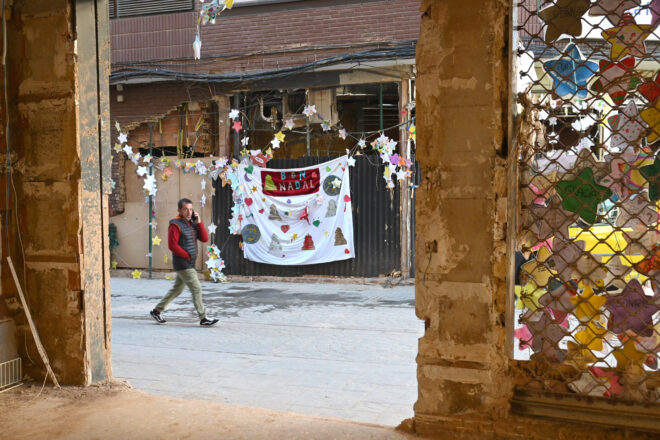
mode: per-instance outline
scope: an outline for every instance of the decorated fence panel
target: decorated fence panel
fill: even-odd
[[[320,264],[290,265],[278,265],[258,263],[245,259],[240,247],[241,235],[229,235],[229,221],[233,204],[230,186],[222,187],[220,181],[216,182],[216,190],[214,198],[214,222],[218,227],[215,237],[215,243],[220,249],[226,266],[224,272],[228,274],[252,276],[291,276],[314,275],[357,277],[374,277],[400,270],[401,262],[400,211],[400,191],[398,186],[390,191],[383,179],[383,167],[378,163],[376,157],[355,156],[355,166],[350,168],[350,182],[353,223],[354,258]],[[268,162],[268,167],[276,169],[292,169],[309,167],[333,160],[333,157],[304,157],[299,159],[273,159]]]
[[[660,63],[659,37],[660,1],[628,0],[555,0],[522,0],[514,2],[515,24],[514,28],[517,120],[515,151],[518,160],[517,227],[515,239],[518,260],[515,293],[516,309],[512,321],[513,358],[520,360],[527,376],[522,379],[527,387],[543,390],[641,402],[660,401],[660,373],[657,366],[660,347],[660,160],[658,156],[660,133]]]

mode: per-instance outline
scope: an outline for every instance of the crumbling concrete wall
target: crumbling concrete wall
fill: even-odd
[[[516,364],[509,360],[505,348],[506,280],[508,81],[508,29],[510,2],[503,0],[484,1],[480,0],[425,0],[422,5],[422,25],[417,54],[418,158],[421,164],[423,180],[416,194],[417,222],[416,314],[427,323],[425,334],[419,341],[418,366],[419,395],[415,407],[414,428],[417,432],[442,438],[487,439],[631,438],[632,433],[548,420],[517,417],[511,413],[510,404],[519,371]],[[639,433],[638,438],[653,438]]]
[[[52,367],[60,382],[66,384],[87,384],[110,376],[109,345],[104,340],[92,356],[90,348],[98,346],[91,338],[89,328],[98,326],[99,317],[106,315],[104,272],[108,268],[104,261],[103,220],[100,215],[101,189],[99,182],[99,157],[86,157],[88,172],[87,181],[81,179],[81,137],[99,135],[82,131],[79,108],[81,86],[90,79],[80,78],[75,43],[75,2],[64,0],[17,0],[7,8],[8,74],[9,123],[12,130],[8,148],[11,157],[9,210],[3,213],[3,223],[7,220],[7,234],[2,236],[2,297],[17,325],[18,347],[27,373],[34,378],[44,377],[45,370],[32,339],[5,257],[11,256]],[[1,203],[4,209],[6,203],[7,173],[3,173]],[[102,334],[109,328],[105,322],[100,322]],[[2,163],[7,161],[6,150],[3,145]],[[91,365],[96,365],[96,374],[92,376]],[[84,241],[84,236],[98,239]],[[97,278],[99,283],[85,282]]]

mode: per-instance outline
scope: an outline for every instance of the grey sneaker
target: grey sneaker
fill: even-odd
[[[217,319],[212,319],[202,318],[204,319],[200,320],[200,325],[203,326],[212,326],[219,322],[219,320]]]
[[[150,316],[160,324],[166,323],[166,320],[161,317],[160,312],[155,309],[154,309],[150,311]]]

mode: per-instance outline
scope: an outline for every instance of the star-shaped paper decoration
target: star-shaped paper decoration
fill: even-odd
[[[127,141],[127,134],[123,133],[120,133],[118,137],[118,140],[121,144],[125,144]]]
[[[587,369],[589,365],[595,363],[597,360],[591,351],[585,348],[580,347],[580,345],[573,341],[567,341],[567,354],[564,363],[574,367],[579,371],[583,371]]]
[[[544,62],[543,67],[553,79],[553,89],[556,94],[561,97],[569,95],[576,95],[581,98],[585,98],[589,95],[586,87],[589,80],[598,70],[598,64],[584,59],[577,45],[573,43],[569,43],[564,50],[562,57]]]
[[[603,186],[597,184],[594,179],[592,168],[586,168],[573,180],[568,180],[560,181],[557,185],[557,190],[562,199],[562,208],[568,211],[577,213],[586,223],[591,224],[595,222],[597,215],[597,208],[598,204],[608,199],[612,194],[611,190]]]
[[[241,144],[244,148],[245,147],[249,144],[249,137],[246,136],[241,139]]]
[[[640,172],[648,182],[649,192],[649,199],[652,201],[658,201],[660,198],[660,158],[656,157],[653,164],[641,167]]]
[[[116,260],[112,260],[111,263],[112,270],[113,269],[117,269],[118,265],[118,262]]]
[[[285,136],[282,132],[282,131],[277,132],[274,136],[278,141],[283,142],[285,138]]]
[[[560,352],[557,346],[558,342],[565,337],[568,333],[567,329],[557,323],[553,319],[547,311],[542,311],[539,320],[527,320],[524,322],[529,329],[532,336],[531,348],[536,353],[541,353],[550,360],[558,360],[564,356]]]
[[[135,269],[132,273],[132,277],[133,279],[137,279],[141,278],[141,272],[139,270]]]
[[[294,123],[293,119],[287,119],[285,122],[284,127],[286,130],[290,130],[294,128],[295,127],[295,123]]]
[[[310,117],[317,113],[317,111],[315,105],[309,105],[304,107],[303,112],[302,112],[305,116]]]
[[[605,385],[606,381],[595,377],[589,372],[582,372],[577,380],[568,383],[567,385],[571,390],[580,395],[585,395],[601,397],[607,395],[608,389]]]
[[[609,161],[611,169],[610,173],[603,177],[598,183],[612,190],[616,194],[620,201],[626,201],[630,195],[630,191],[626,184],[627,179],[625,177],[623,170],[626,164],[625,160],[621,158],[614,158]]]
[[[347,158],[347,163],[349,167],[353,167],[355,164],[355,159],[354,157],[351,157]]]
[[[339,137],[343,140],[345,140],[347,136],[347,134],[346,130],[342,128],[338,130]]]
[[[271,141],[272,147],[274,149],[278,149],[280,147],[280,143],[281,143],[279,139],[275,138],[274,137]]]
[[[638,86],[638,90],[642,96],[648,100],[650,104],[655,105],[656,101],[660,95],[660,72],[657,72],[653,80],[647,81]]]
[[[242,122],[240,121],[234,121],[232,125],[232,129],[238,132],[241,130],[242,130]]]
[[[660,0],[651,0],[651,1],[648,6],[649,10],[651,14],[651,24],[654,29],[657,27],[660,22]]]
[[[130,158],[134,157],[133,156],[133,149],[131,146],[127,145],[125,146],[124,146],[123,150],[127,155]]]
[[[638,144],[646,132],[646,128],[640,118],[639,112],[635,102],[631,100],[619,114],[608,118],[608,122],[614,133],[611,138],[610,143],[613,148],[623,149],[629,145],[634,144]],[[643,111],[642,116],[643,119]]]
[[[653,107],[647,108],[640,113],[643,120],[647,123],[651,130],[650,134],[647,135],[647,142],[652,143],[656,141],[660,136],[660,101],[659,99]]]
[[[605,323],[606,319],[602,315],[578,327],[578,331],[574,333],[575,340],[580,343],[582,347],[595,351],[601,351],[603,348],[603,337],[607,334],[607,330],[605,327]]]
[[[231,120],[235,120],[238,118],[240,114],[239,110],[235,109],[231,109],[229,113],[229,117]]]
[[[544,39],[546,43],[550,43],[563,34],[571,35],[577,37],[582,33],[582,23],[581,18],[586,13],[590,6],[590,0],[558,0],[555,4],[540,11],[538,15],[545,23],[547,27],[545,33]]]
[[[626,370],[633,366],[641,366],[646,359],[647,354],[637,349],[636,345],[633,339],[630,339],[624,343],[622,347],[619,347],[611,352],[617,361],[617,370]]]
[[[634,230],[643,231],[647,230],[648,226],[654,224],[657,220],[658,214],[646,198],[642,194],[638,194],[635,198],[625,200],[621,205],[619,211],[619,215],[616,220],[616,226],[622,228],[631,228]]]
[[[143,157],[143,162],[148,163],[153,159],[153,156],[150,154],[148,154]]]
[[[336,189],[341,187],[342,182],[339,178],[335,178],[331,183],[332,187]]]
[[[634,57],[628,57],[618,62],[607,60],[601,60],[599,63],[599,75],[596,81],[592,85],[591,90],[598,92],[607,92],[615,105],[621,105],[626,97],[628,90],[633,89],[640,81],[636,75],[634,69],[635,61]]]
[[[160,246],[162,239],[160,237],[156,236],[152,237],[152,244],[155,246]]]
[[[141,177],[142,177],[146,175],[148,171],[147,167],[141,166],[140,166],[136,169],[136,173]]]
[[[122,151],[123,148],[121,144],[120,143],[116,143],[114,147],[114,151],[118,153]]]
[[[641,0],[600,0],[593,4],[593,5],[589,10],[589,16],[604,16],[614,25],[618,25],[623,17],[625,11],[640,5]]]
[[[575,310],[575,316],[580,322],[585,323],[598,318],[598,316],[602,314],[602,308],[607,301],[606,297],[596,295],[591,286],[587,286],[580,295],[574,296],[571,300],[576,307]]]
[[[217,228],[217,226],[213,223],[211,223],[207,228],[209,233],[212,234],[214,234]]]
[[[631,14],[625,13],[621,21],[616,27],[605,30],[601,34],[605,40],[611,44],[610,59],[617,60],[628,54],[633,56],[642,58],[646,56],[645,40],[651,35],[653,28],[651,25],[638,25]]]
[[[548,261],[548,266],[557,272],[560,278],[564,281],[571,280],[578,261],[584,253],[586,242],[581,240],[564,243],[556,243],[553,250],[553,254]]]
[[[322,130],[325,132],[330,130],[331,128],[331,124],[329,121],[325,120],[321,123]]]
[[[366,147],[366,140],[363,138],[359,140],[357,145],[358,145],[359,148],[362,149]]]
[[[541,306],[550,308],[555,311],[559,311],[565,313],[570,313],[576,308],[571,299],[573,296],[577,295],[577,284],[571,281],[569,282],[562,283],[558,281],[555,284],[555,279],[551,279],[546,293],[541,296],[538,301]]]
[[[653,315],[660,310],[660,305],[657,304],[658,296],[654,297],[649,297],[645,294],[641,284],[638,280],[633,279],[626,286],[621,294],[607,298],[605,308],[610,311],[608,329],[615,333],[620,334],[630,330],[641,336],[646,337],[652,336],[654,332],[653,327]]]

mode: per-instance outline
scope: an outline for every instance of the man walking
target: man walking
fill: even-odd
[[[184,197],[178,203],[178,215],[170,221],[168,231],[168,246],[173,255],[172,261],[176,276],[174,284],[170,290],[149,314],[159,323],[166,323],[165,319],[161,318],[161,313],[171,301],[181,294],[186,285],[191,292],[193,303],[200,320],[200,326],[211,326],[217,323],[219,319],[208,319],[202,300],[202,293],[195,266],[197,254],[197,239],[203,243],[208,242],[208,235],[205,227],[192,207],[192,201]]]

